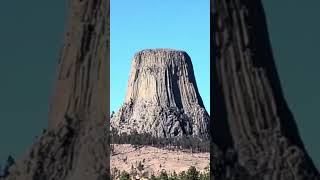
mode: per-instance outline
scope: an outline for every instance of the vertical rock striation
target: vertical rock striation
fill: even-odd
[[[109,3],[104,0],[69,0],[69,20],[65,40],[60,59],[58,63],[58,71],[57,80],[55,86],[49,119],[49,128],[32,146],[22,158],[10,169],[10,173],[7,180],[93,180],[100,180],[109,179],[109,156],[108,141],[106,135],[105,123],[109,108],[108,105],[109,98],[108,94],[109,90],[108,86],[109,44]]]
[[[93,1],[85,0],[79,1],[69,0],[70,11],[68,25],[64,43],[58,64],[58,72],[53,95],[49,118],[49,129],[57,127],[64,118],[65,114],[72,116],[78,116],[90,120],[103,122],[107,112],[108,96],[107,91],[109,91],[107,87],[107,57],[109,57],[107,47],[109,35],[108,36],[107,19],[107,1],[103,0],[97,0]]]
[[[191,60],[186,52],[170,49],[146,49],[135,54],[132,63],[127,92],[124,104],[116,114],[111,118],[111,126],[121,132],[125,132],[129,133],[133,131],[140,133],[149,133],[158,137],[175,137],[185,135],[190,135],[203,138],[208,138],[208,130],[209,116],[205,109],[197,88],[192,65]]]
[[[263,8],[260,0],[213,0],[212,7],[212,24],[214,33],[211,39],[214,62],[213,85],[213,111],[215,119],[211,126],[211,133],[213,140],[223,153],[212,157],[212,166],[216,171],[214,177],[218,179],[257,179],[306,180],[320,179],[319,174],[307,153],[300,138],[294,119],[284,98],[270,46]]]

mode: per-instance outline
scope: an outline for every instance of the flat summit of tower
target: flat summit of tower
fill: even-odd
[[[144,49],[138,52],[138,53],[153,52],[166,52],[170,53],[168,52],[175,53],[180,53],[178,52],[182,53],[186,53],[185,51],[171,48],[152,48],[150,49]]]

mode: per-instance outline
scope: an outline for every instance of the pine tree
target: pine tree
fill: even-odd
[[[128,172],[124,171],[123,170],[120,176],[120,180],[130,180],[130,174]]]
[[[199,173],[194,166],[192,166],[188,169],[187,174],[187,178],[190,180],[199,180]]]
[[[159,178],[161,180],[169,180],[167,172],[164,170],[162,171],[161,172]]]
[[[150,180],[157,180],[157,179],[153,173],[150,178]]]
[[[181,171],[183,172],[180,172],[179,177],[180,180],[188,180],[187,177],[187,175],[185,171]]]

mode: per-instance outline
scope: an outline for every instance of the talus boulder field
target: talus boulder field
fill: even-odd
[[[149,133],[157,137],[180,137],[184,135],[188,135],[201,138],[208,138],[209,116],[204,107],[203,102],[199,94],[193,70],[191,59],[187,53],[182,50],[164,49],[145,49],[135,54],[132,61],[126,97],[123,106],[111,117],[111,127],[116,129],[121,133],[125,132],[130,133],[136,131],[139,133]]]

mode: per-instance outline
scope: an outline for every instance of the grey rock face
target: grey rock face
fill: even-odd
[[[104,0],[84,0],[80,1],[76,0],[69,0],[69,20],[64,45],[59,62],[58,73],[54,91],[49,120],[49,129],[32,146],[27,153],[10,168],[10,173],[6,180],[96,180],[109,179],[109,143],[106,134],[106,119],[108,115],[109,88],[107,87],[108,83],[108,66],[109,57],[108,53],[109,45],[109,19],[109,3]]]
[[[244,179],[267,180],[271,179],[284,180],[309,180],[320,179],[319,174],[307,153],[300,138],[294,119],[287,105],[281,90],[281,86],[277,73],[270,46],[263,8],[260,0],[255,1],[245,0],[213,0],[212,19],[214,33],[212,40],[212,50],[214,54],[213,93],[213,107],[215,118],[211,127],[213,139],[222,152],[214,154],[212,159],[213,177],[217,179]],[[225,168],[219,170],[218,165]],[[219,164],[214,167],[215,162]]]
[[[208,130],[209,116],[205,109],[197,88],[192,65],[191,60],[187,53],[183,51],[168,49],[146,49],[135,54],[132,63],[127,92],[124,104],[120,109],[111,119],[111,127],[116,129],[120,132],[124,132],[129,133],[133,131],[140,133],[150,133],[155,136],[160,137],[180,137],[184,135],[191,135],[195,137],[208,138]]]
[[[52,129],[59,125],[60,121],[63,121],[65,114],[77,115],[89,120],[104,122],[107,111],[109,87],[107,89],[109,59],[109,28],[106,26],[109,25],[107,16],[109,5],[106,0],[93,0],[95,1],[85,0],[80,1],[74,0],[69,0],[69,22],[65,37],[65,41],[60,56],[57,78],[55,85],[49,117],[49,128]]]

